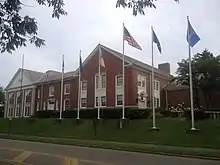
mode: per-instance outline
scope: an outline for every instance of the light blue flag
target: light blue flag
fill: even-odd
[[[187,35],[187,39],[186,37],[187,41],[191,47],[195,47],[193,46],[197,44],[196,43],[200,40],[200,38],[196,33],[192,27],[188,18],[188,24]]]

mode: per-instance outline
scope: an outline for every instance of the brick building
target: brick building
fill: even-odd
[[[113,107],[118,107],[122,106],[123,102],[122,73],[122,59],[123,55],[121,53],[99,44],[83,62],[83,69],[81,87],[81,103],[80,108],[93,108],[98,106],[98,96],[101,96],[101,106],[106,108]],[[154,68],[155,78],[154,84],[152,87],[151,80],[151,66],[139,61],[125,55],[125,107],[137,107],[141,105],[143,107],[150,107],[151,99],[151,88],[154,86],[155,98],[154,103],[156,107],[160,107],[162,101],[161,94],[162,89],[171,79],[169,63],[160,64],[158,68]],[[33,90],[32,97],[34,103],[30,115],[33,115],[35,111],[46,110],[60,110],[61,72],[49,71],[45,73],[39,73],[40,77],[36,80],[32,81],[31,85]],[[63,110],[72,110],[78,108],[78,68],[76,71],[68,72],[64,74],[63,106]],[[99,51],[99,47],[101,49],[105,67],[101,67],[101,88],[97,89],[98,85]],[[10,100],[9,96],[11,89],[10,84],[6,89],[7,97],[6,95],[6,100]],[[141,94],[142,94],[147,98],[143,100],[137,100],[137,95]],[[6,106],[6,115],[10,106]],[[7,105],[12,105],[7,102]],[[12,111],[16,109],[9,109]]]

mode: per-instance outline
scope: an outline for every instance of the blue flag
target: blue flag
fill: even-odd
[[[200,40],[200,38],[196,33],[192,27],[188,18],[188,22],[187,35],[187,39],[186,37],[187,41],[191,47],[195,47],[193,46],[197,44],[196,43]]]
[[[159,51],[161,54],[162,49],[161,51],[161,46],[159,41],[152,27],[152,39],[154,43],[156,43]]]

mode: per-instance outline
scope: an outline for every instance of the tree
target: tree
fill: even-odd
[[[25,16],[21,16],[21,12],[22,8],[26,5],[21,1],[23,0],[0,0],[0,50],[2,53],[6,51],[10,53],[19,47],[24,46],[26,46],[28,41],[31,43],[35,44],[36,47],[40,47],[45,44],[45,40],[40,38],[37,36],[38,28],[35,18],[31,17],[27,15]],[[35,0],[39,5],[43,5],[45,6],[52,7],[53,9],[52,18],[56,18],[59,19],[61,15],[65,15],[67,14],[64,10],[63,8],[64,4],[63,0]]]
[[[5,101],[5,95],[3,87],[0,86],[0,105],[3,105]]]
[[[135,15],[135,17],[138,13],[142,15],[145,15],[144,9],[147,8],[156,8],[155,1],[157,0],[117,0],[116,7],[117,8],[122,6],[124,8],[131,8],[133,11],[133,15]],[[175,2],[179,2],[179,0],[174,0]]]
[[[193,88],[195,100],[195,102],[198,108],[200,106],[199,101],[199,91],[201,90],[203,93],[205,97],[206,101],[206,106],[209,107],[212,99],[212,96],[218,91],[220,91],[220,56],[215,57],[212,53],[206,49],[201,53],[197,53],[192,59],[192,74]],[[183,59],[182,61],[178,63],[179,66],[176,73],[178,74],[177,81],[177,83],[183,85],[188,85],[189,87],[189,63],[188,59],[186,60]]]

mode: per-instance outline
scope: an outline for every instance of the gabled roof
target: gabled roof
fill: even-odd
[[[23,75],[26,76],[26,77],[29,81],[33,83],[38,80],[40,79],[40,77],[44,75],[44,73],[30,70],[26,69],[23,69]],[[13,77],[7,86],[6,89],[10,88],[9,87],[15,79],[17,76],[22,70],[22,68],[19,68],[16,73],[15,73]]]
[[[118,58],[121,58],[119,59],[123,60],[123,54],[115,50],[109,48],[101,44],[98,44],[96,47],[91,53],[84,61],[82,65],[85,66],[90,60],[97,52],[99,48],[100,48],[112,54]],[[147,64],[130,57],[126,55],[124,55],[124,59],[126,63],[138,66],[138,67],[151,71],[152,67],[151,66]],[[162,75],[169,77],[172,76],[159,69],[154,67],[154,72],[159,74]],[[77,67],[76,74],[78,74],[79,67],[78,69]]]
[[[49,82],[50,81],[61,80],[62,76],[62,73],[60,72],[55,72],[53,73],[48,74],[46,73],[38,82],[37,80],[36,84],[41,83]],[[75,71],[70,71],[72,72],[68,72],[64,73],[64,79],[68,78],[75,77]]]

